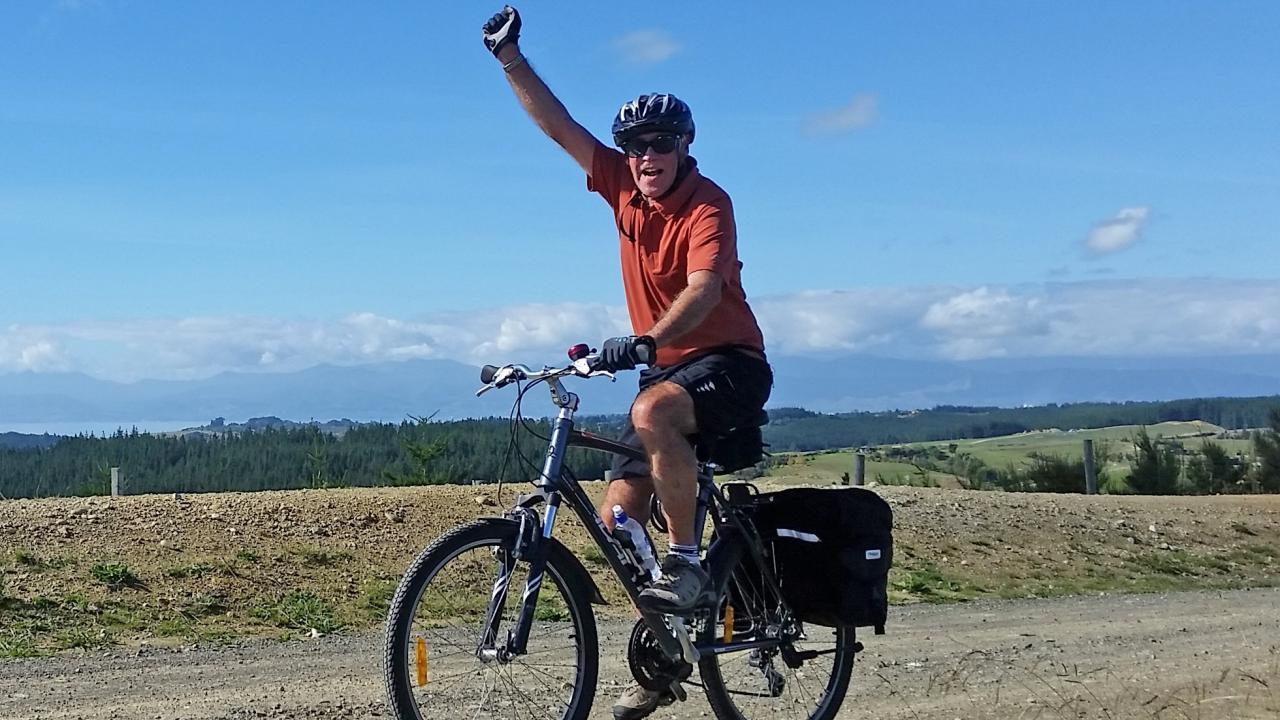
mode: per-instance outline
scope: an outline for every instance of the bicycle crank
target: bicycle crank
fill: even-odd
[[[634,678],[643,687],[652,691],[671,690],[692,674],[693,665],[680,659],[672,659],[663,652],[655,636],[643,620],[638,620],[633,627],[628,645],[628,663]]]

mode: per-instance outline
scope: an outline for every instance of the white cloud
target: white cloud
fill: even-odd
[[[1054,356],[1157,356],[1280,353],[1280,280],[1165,279],[1161,280],[1107,280],[1003,286],[933,286],[814,291],[752,299],[771,356],[853,353],[917,359]],[[625,308],[596,304],[562,303],[525,305],[407,319],[360,312],[337,318],[305,320],[256,317],[151,318],[117,321],[90,321],[0,328],[0,372],[77,371],[115,380],[196,378],[227,371],[291,371],[324,363],[345,365],[423,358],[448,358],[472,364],[553,361],[573,342],[591,342],[630,331]]]
[[[323,363],[343,365],[415,359],[443,358],[476,364],[512,361],[533,361],[532,357],[558,357],[568,346],[581,341],[598,342],[605,337],[630,332],[625,310],[601,305],[562,304],[553,306],[531,305],[417,319],[398,319],[360,312],[338,318],[307,320],[255,317],[148,318],[123,321],[84,321],[53,325],[17,325],[0,332],[0,372],[74,370],[105,378],[128,381],[144,378],[185,379],[203,377],[226,371],[293,371]]]
[[[640,65],[652,65],[666,61],[677,53],[682,48],[670,34],[663,30],[651,29],[634,31],[615,39],[614,46],[627,62]]]
[[[785,355],[854,351],[891,357],[965,359],[986,357],[1220,355],[1280,352],[1280,280],[1165,279],[1161,280],[1106,280],[1009,286],[881,288],[851,291],[812,292],[753,301],[765,333],[770,354]]]
[[[945,333],[981,337],[996,337],[1019,333],[1041,333],[1044,325],[1036,318],[1036,307],[1040,302],[1035,298],[1013,297],[1006,288],[993,291],[984,285],[974,290],[960,293],[930,305],[921,321],[922,326]]]
[[[1049,328],[1048,319],[1041,311],[1041,298],[1011,295],[1007,289],[993,290],[984,286],[975,290],[959,293],[930,305],[921,320],[921,327],[936,332],[941,344],[942,354],[956,360],[1001,356],[1009,354],[1004,342],[1009,338],[1026,338],[1045,335]]]
[[[1145,206],[1122,208],[1115,216],[1094,224],[1085,241],[1085,245],[1089,251],[1099,256],[1114,253],[1128,248],[1138,240],[1150,214],[1150,208]]]
[[[867,289],[831,291],[809,291],[790,295],[767,297],[751,301],[768,346],[789,354],[803,354],[811,352],[846,351],[876,353],[903,343],[903,329],[916,321],[921,300],[919,289],[897,289],[891,292]]]
[[[72,364],[58,340],[43,333],[30,331],[20,326],[11,326],[0,334],[0,372],[12,371],[53,372],[68,370]]]
[[[807,131],[812,134],[835,134],[846,133],[869,127],[878,119],[878,96],[870,93],[859,93],[847,104],[836,109],[812,115],[806,124]]]
[[[69,363],[62,350],[56,343],[46,340],[40,340],[20,348],[17,353],[16,365],[19,369],[37,372],[55,372],[67,369]]]

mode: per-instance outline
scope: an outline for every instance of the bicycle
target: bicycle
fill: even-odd
[[[599,671],[598,640],[593,605],[605,602],[583,563],[552,534],[562,503],[576,514],[634,605],[649,578],[623,533],[610,534],[580,484],[563,464],[567,448],[577,446],[644,460],[644,451],[573,427],[580,397],[565,389],[561,379],[614,376],[596,369],[587,345],[571,348],[569,365],[535,371],[523,365],[484,366],[477,395],[512,384],[520,386],[513,412],[513,433],[524,394],[540,382],[547,386],[557,410],[534,493],[520,496],[506,516],[478,519],[445,533],[422,552],[408,568],[389,605],[384,652],[384,675],[392,716],[406,720],[489,717],[586,719],[593,703]],[[641,611],[628,640],[628,663],[635,679],[651,691],[669,687],[682,700],[696,664],[705,694],[718,719],[728,720],[774,717],[831,720],[845,698],[856,654],[862,650],[852,627],[822,627],[798,621],[781,594],[764,542],[750,520],[754,487],[740,482],[717,487],[708,458],[709,442],[700,441],[696,525],[699,548],[708,516],[714,524],[704,563],[712,580],[703,602],[686,618]],[[522,579],[525,586],[517,598],[510,583]]]

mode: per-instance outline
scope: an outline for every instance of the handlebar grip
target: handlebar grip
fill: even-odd
[[[655,349],[653,345],[649,344],[636,344],[635,349],[636,359],[641,363],[647,365],[653,365],[655,359]]]
[[[491,384],[499,368],[496,366],[490,365],[486,365],[481,368],[480,377],[481,382],[486,385]]]

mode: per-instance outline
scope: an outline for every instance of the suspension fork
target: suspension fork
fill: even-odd
[[[536,568],[532,567],[534,558],[546,555],[542,548],[542,519],[531,505],[521,505],[511,514],[519,520],[516,538],[510,549],[498,547],[497,566],[477,654],[482,660],[505,659],[510,655],[509,647],[498,650],[496,646],[499,627],[516,561],[523,558],[531,561],[530,576]],[[542,565],[545,569],[545,559]]]
[[[487,661],[497,658],[495,647],[498,627],[505,602],[508,587],[523,535],[524,518],[522,517],[520,534],[517,538],[515,547],[509,551],[499,546],[498,551],[498,565],[492,587],[482,634],[476,649],[477,657]]]
[[[552,536],[556,517],[561,501],[561,493],[553,489],[545,493],[546,507],[540,528],[527,518],[537,518],[537,514],[527,507],[521,514],[521,531],[516,543],[515,558],[522,558],[528,561],[529,569],[521,599],[519,615],[514,628],[509,633],[503,653],[508,658],[525,653],[535,616],[536,607],[547,564],[548,541]],[[576,395],[571,405],[562,406],[553,424],[551,436],[538,485],[540,489],[554,488],[563,468],[563,461],[570,434],[573,428],[573,414],[576,404]],[[502,608],[505,604],[506,582],[495,581],[495,592],[490,604],[486,627],[486,638],[496,642],[496,631]],[[498,592],[500,583],[502,587],[500,598]],[[511,568],[506,573],[509,580]]]

